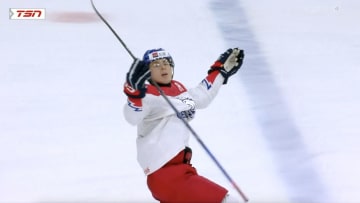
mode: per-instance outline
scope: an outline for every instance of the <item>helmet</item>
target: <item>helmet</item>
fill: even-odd
[[[164,58],[167,59],[170,64],[171,67],[174,67],[174,62],[170,54],[162,48],[157,48],[159,49],[154,49],[148,50],[146,51],[143,57],[143,61],[144,61],[146,65],[148,65],[153,61]]]

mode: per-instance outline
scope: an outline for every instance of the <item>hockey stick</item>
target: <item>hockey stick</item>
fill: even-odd
[[[98,16],[107,26],[119,41],[131,57],[135,60],[136,58],[129,49],[123,41],[117,34],[110,25],[103,17],[96,8],[93,2],[93,0],[91,0],[91,4],[94,10]]]
[[[249,201],[245,194],[242,192],[240,188],[230,176],[215,157],[204,143],[200,137],[190,125],[183,117],[179,116],[179,117],[187,128],[188,128],[193,135],[199,143],[204,149],[211,158],[222,172],[235,189],[240,195],[244,201],[244,202],[248,202]],[[136,58],[129,49],[123,41],[118,35],[115,31],[110,25],[103,17],[96,8],[93,2],[93,0],[90,0],[93,8],[96,13],[100,18],[107,26],[119,41],[129,54],[132,58],[134,61]],[[153,83],[162,96],[174,111],[178,116],[180,113],[176,108],[174,105],[164,93],[156,82],[153,82]]]

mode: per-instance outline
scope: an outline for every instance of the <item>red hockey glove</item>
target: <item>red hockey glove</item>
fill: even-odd
[[[144,62],[139,59],[135,59],[130,68],[129,71],[126,76],[126,82],[124,85],[124,92],[128,97],[135,98],[142,98],[144,97],[146,92],[145,81],[150,78],[150,71],[148,67]]]
[[[244,56],[244,51],[237,48],[233,48],[235,49],[228,49],[227,51],[220,55],[220,56],[211,67],[208,73],[210,73],[214,71],[219,71],[225,79],[223,83],[224,84],[226,84],[229,77],[237,72],[240,68],[243,62]]]

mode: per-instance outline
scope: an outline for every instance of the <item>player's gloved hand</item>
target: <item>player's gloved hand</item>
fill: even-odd
[[[143,61],[139,59],[135,59],[130,68],[126,76],[126,82],[124,85],[124,92],[128,97],[135,98],[142,98],[144,97],[146,92],[145,81],[150,78],[150,71],[148,66]]]
[[[220,56],[211,67],[208,73],[210,73],[214,71],[219,71],[225,79],[223,83],[224,84],[226,84],[229,77],[237,72],[240,68],[243,62],[244,56],[244,51],[237,48],[232,48],[234,49],[228,49],[227,51],[220,55]]]

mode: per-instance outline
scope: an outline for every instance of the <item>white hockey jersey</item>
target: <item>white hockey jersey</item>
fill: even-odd
[[[137,159],[145,174],[148,175],[160,168],[174,157],[188,145],[190,134],[189,130],[179,118],[181,116],[189,121],[193,118],[196,109],[205,108],[213,99],[222,85],[224,80],[223,76],[218,71],[214,71],[207,76],[197,87],[187,90],[180,82],[173,80],[169,86],[161,86],[162,90],[179,112],[182,114],[177,116],[176,113],[161,95],[154,85],[147,84],[147,90],[146,95],[143,99],[128,98],[128,102],[124,107],[124,115],[126,120],[133,125],[137,125]]]

